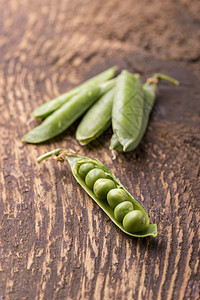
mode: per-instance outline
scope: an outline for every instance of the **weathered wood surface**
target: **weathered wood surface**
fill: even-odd
[[[199,2],[186,0],[165,2],[159,1],[106,1],[0,0],[0,177],[0,299],[165,299],[199,299],[199,221],[200,129],[199,81],[200,77],[199,50]],[[128,154],[119,154],[114,163],[108,150],[111,132],[107,132],[96,142],[82,149],[75,140],[74,135],[78,122],[62,135],[51,142],[39,146],[23,144],[20,138],[39,121],[28,122],[33,108],[113,64],[134,72],[139,72],[145,77],[156,72],[162,72],[175,77],[182,82],[178,88],[167,84],[161,85],[155,108],[145,137],[137,150]],[[119,230],[77,184],[65,164],[58,164],[50,159],[38,166],[36,159],[39,155],[58,146],[69,147],[86,156],[99,158],[111,170],[145,208],[148,212],[152,222],[158,223],[158,238],[137,239],[128,237]]]

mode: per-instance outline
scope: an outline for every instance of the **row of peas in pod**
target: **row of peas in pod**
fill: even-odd
[[[157,237],[157,224],[149,224],[149,218],[147,213],[144,209],[125,188],[105,166],[100,161],[77,155],[68,151],[61,151],[61,149],[57,149],[45,154],[38,158],[38,162],[40,162],[53,154],[58,156],[58,160],[67,160],[71,168],[72,173],[77,181],[87,193],[102,209],[119,228],[127,234],[138,237],[143,237],[150,236]]]
[[[146,226],[146,219],[144,214],[139,210],[134,210],[133,204],[130,200],[128,195],[125,190],[119,186],[118,188],[116,184],[113,180],[103,169],[97,166],[91,162],[86,162],[81,164],[78,170],[78,174],[80,175],[82,179],[85,179],[85,183],[88,188],[92,190],[97,199],[101,201],[107,201],[109,205],[114,211],[114,217],[117,221],[122,222],[124,229],[131,233],[135,233],[144,230]]]
[[[97,138],[107,129],[112,125],[113,130],[113,134],[111,138],[110,149],[114,149],[118,151],[125,152],[130,151],[136,148],[140,142],[144,134],[148,124],[149,116],[154,104],[159,80],[163,79],[175,84],[179,84],[176,80],[163,74],[156,74],[151,78],[148,79],[146,83],[142,84],[139,74],[132,74],[124,70],[115,78],[116,67],[112,67],[85,82],[68,92],[50,101],[45,103],[34,110],[33,114],[35,118],[42,118],[43,120],[41,124],[30,131],[21,139],[26,142],[35,144],[44,142],[60,134],[68,128],[75,120],[84,115],[76,131],[76,138],[81,145],[86,145]]]

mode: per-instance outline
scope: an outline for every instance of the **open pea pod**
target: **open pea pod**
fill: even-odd
[[[116,80],[115,97],[113,102],[112,115],[112,125],[113,131],[123,148],[123,151],[126,151],[134,141],[138,138],[142,125],[143,114],[144,98],[144,94],[143,87],[138,74],[132,74],[124,70],[123,70]]]
[[[157,224],[149,224],[149,218],[147,213],[145,210],[134,198],[116,178],[101,162],[96,159],[92,159],[85,157],[77,155],[68,151],[64,151],[59,155],[61,149],[56,149],[56,150],[49,152],[38,158],[38,162],[40,162],[44,159],[54,154],[58,156],[58,160],[67,160],[71,168],[72,173],[77,181],[86,192],[101,208],[109,217],[122,231],[131,236],[138,237],[145,237],[150,236],[157,237]],[[107,182],[110,186],[115,187],[115,191],[117,189],[121,192],[125,193],[128,200],[127,202],[131,204],[134,209],[130,213],[134,212],[138,212],[142,215],[145,220],[145,228],[140,231],[132,233],[125,229],[123,223],[117,220],[114,213],[114,209],[109,205],[106,199],[102,199],[102,197],[98,197],[95,189],[99,184],[101,182]],[[91,180],[90,175],[92,172],[101,174],[101,177],[94,182],[93,183],[93,188],[91,188]],[[81,166],[91,166],[83,177],[83,171],[80,171]],[[103,179],[102,178],[102,173],[104,174]]]

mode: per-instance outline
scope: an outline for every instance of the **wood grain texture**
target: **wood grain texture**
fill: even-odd
[[[200,258],[199,201],[200,152],[199,57],[199,2],[186,0],[167,2],[163,11],[163,3],[158,1],[106,1],[0,0],[0,177],[0,299],[160,299],[199,299]],[[147,132],[137,150],[127,154],[119,154],[113,163],[108,147],[111,134],[109,130],[95,142],[82,149],[75,140],[75,132],[78,122],[69,128],[64,134],[48,143],[37,146],[21,143],[22,136],[40,121],[31,119],[31,112],[39,105],[114,64],[133,72],[140,72],[144,78],[156,72],[162,72],[175,77],[181,82],[179,88],[162,83]],[[86,194],[75,181],[66,164],[58,164],[50,159],[38,165],[35,159],[45,152],[60,146],[64,148],[70,147],[80,154],[101,160],[116,176],[146,209],[152,222],[158,223],[158,238],[133,239],[121,232]]]

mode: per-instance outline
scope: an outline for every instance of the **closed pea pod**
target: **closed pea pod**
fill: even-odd
[[[162,74],[155,74],[151,79],[150,77],[144,85],[143,84],[144,98],[144,102],[143,115],[142,126],[139,134],[137,138],[130,146],[126,151],[130,151],[136,148],[139,144],[147,128],[148,123],[149,121],[149,117],[154,105],[156,97],[156,93],[158,88],[159,80],[163,79],[177,85],[178,83],[176,80],[166,75]]]
[[[147,213],[144,209],[133,197],[122,185],[108,169],[99,161],[95,159],[91,159],[86,157],[80,156],[68,151],[62,151],[58,157],[58,160],[67,160],[71,168],[72,172],[74,176],[77,181],[81,186],[101,208],[120,229],[127,234],[136,237],[145,237],[150,236],[157,237],[157,224],[149,224],[149,218]],[[127,194],[132,205],[135,210],[139,210],[145,218],[145,228],[143,223],[139,222],[140,223],[137,227],[138,232],[133,233],[129,231],[123,226],[122,222],[116,219],[115,217],[113,208],[109,206],[108,202],[104,199],[109,189],[104,194],[100,200],[99,196],[101,193],[95,195],[94,190],[88,187],[83,177],[79,175],[80,166],[86,163],[91,163],[95,165],[95,167],[104,171],[106,176],[105,180],[109,180],[112,182],[109,188],[116,188],[123,189]],[[41,161],[48,156],[55,154],[58,155],[58,149],[57,149],[42,156],[37,160]],[[99,180],[103,180],[99,178],[94,184]]]
[[[79,142],[81,145],[85,145],[99,137],[104,131],[110,127],[111,123],[112,104],[113,102],[115,90],[114,88],[108,92],[99,99],[88,111],[84,116],[79,125],[76,131],[76,138]]]
[[[134,150],[139,144],[146,130],[148,124],[149,116],[151,112],[153,105],[155,101],[155,96],[154,87],[151,85],[147,83],[147,86],[146,83],[143,87],[144,91],[144,105],[142,121],[142,125],[140,129],[139,135],[137,137],[128,147],[125,152],[127,152]],[[113,134],[111,138],[111,144],[110,149],[112,149],[116,150],[120,152],[124,152],[123,150],[123,146],[120,143],[116,135],[117,134]]]
[[[159,82],[162,79],[170,82],[176,85],[178,85],[178,81],[177,81],[171,77],[168,76],[163,74],[155,74],[153,77],[149,78],[145,84],[143,85],[144,97],[143,113],[142,118],[142,124],[138,135],[137,136],[127,148],[124,152],[128,152],[134,150],[139,144],[147,128],[148,123],[150,114],[154,105],[155,100]],[[119,152],[123,152],[123,146],[120,142],[115,132],[112,136],[111,140],[110,149],[113,149],[119,151]]]
[[[113,87],[114,81],[110,82],[107,82],[100,86],[93,87],[84,90],[77,95],[73,97],[70,101],[66,103],[54,112],[48,117],[38,126],[29,132],[24,136],[22,140],[29,143],[41,143],[54,137],[58,135],[64,131],[78,118],[95,102],[99,99],[99,97]]]
[[[33,114],[35,118],[44,118],[46,117],[59,108],[73,97],[82,91],[83,89],[88,88],[92,86],[98,85],[107,81],[113,78],[117,67],[113,67],[91,78],[70,91],[59,96],[54,99],[43,104],[34,110]]]
[[[123,148],[123,151],[126,151],[129,146],[135,141],[139,134],[142,126],[143,109],[144,101],[144,94],[142,84],[140,80],[139,75],[133,75],[125,70],[117,77],[116,84],[116,90],[115,97],[113,102],[112,115],[112,125],[113,131]]]

